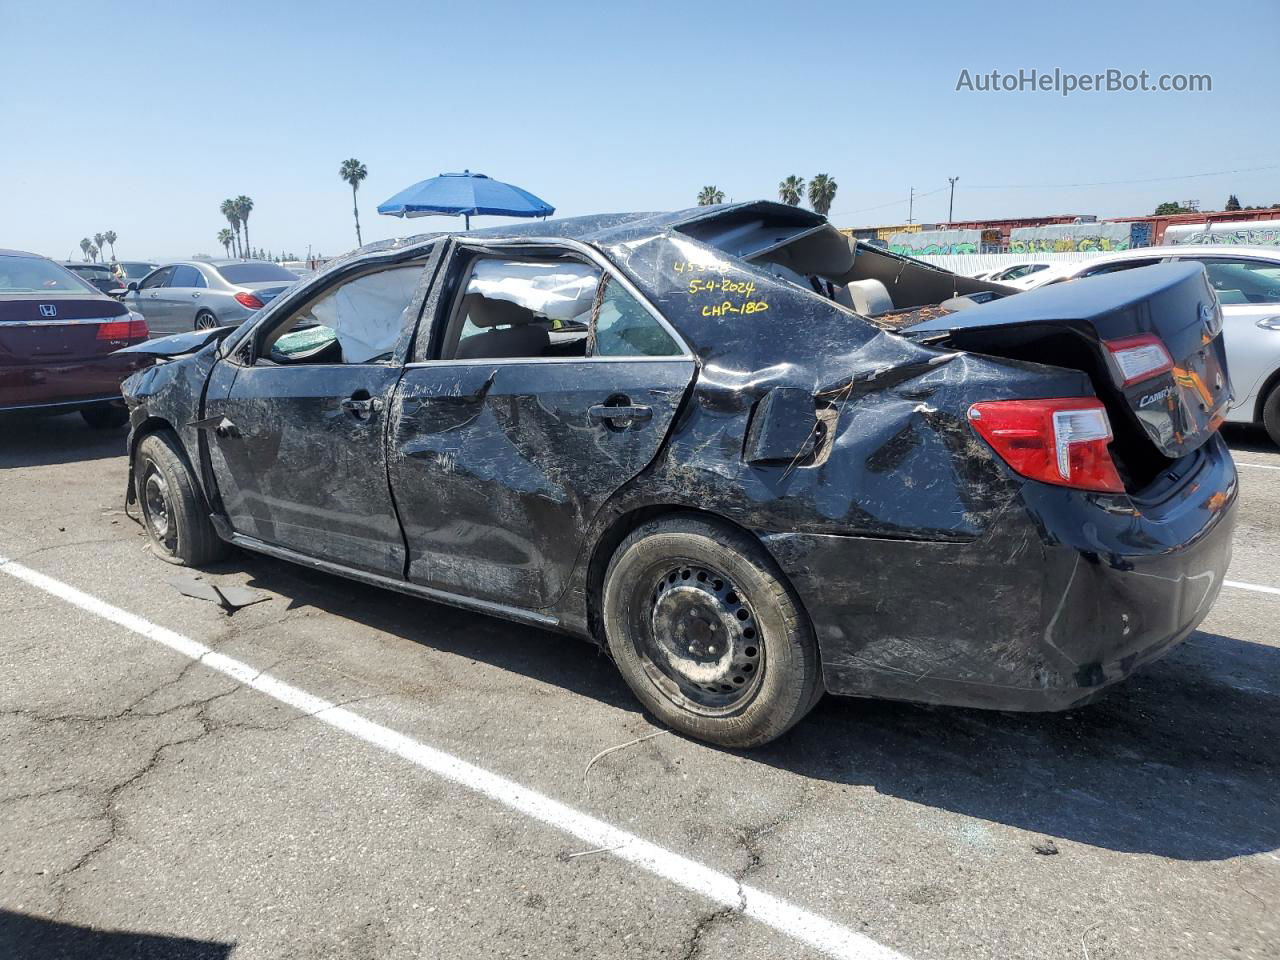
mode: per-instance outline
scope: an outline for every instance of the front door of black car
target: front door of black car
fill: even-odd
[[[216,369],[210,379],[203,424],[210,438],[211,462],[224,508],[236,533],[352,567],[398,577],[403,576],[404,547],[387,483],[385,429],[391,397],[402,371],[404,355],[421,300],[415,298],[425,267],[421,262],[365,273],[328,289],[252,333],[224,364],[237,365],[233,371]]]
[[[409,579],[438,589],[530,609],[545,607],[558,600],[581,547],[585,529],[604,502],[655,458],[695,371],[695,363],[673,334],[619,281],[581,259],[518,258],[506,254],[457,263],[452,302],[438,312],[435,348],[441,359],[408,365],[396,399],[390,437],[390,477],[409,548]]]

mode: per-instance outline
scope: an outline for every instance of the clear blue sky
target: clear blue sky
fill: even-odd
[[[365,241],[462,225],[445,217],[405,221],[376,215],[376,204],[414,181],[463,167],[517,183],[555,204],[559,214],[688,207],[703,184],[717,184],[730,199],[773,198],[784,175],[827,172],[840,184],[831,218],[839,225],[904,221],[908,188],[932,192],[957,175],[956,218],[1071,212],[1113,216],[1148,213],[1162,200],[1198,199],[1217,209],[1233,191],[1245,205],[1280,201],[1280,168],[1168,182],[1043,189],[1004,188],[1014,184],[1072,184],[1163,177],[1280,165],[1280,129],[1274,63],[1280,4],[1273,0],[1202,2],[821,3],[683,2],[414,3],[252,2],[125,4],[0,0],[5,39],[0,66],[0,243],[64,258],[96,230],[115,229],[119,255],[162,257],[217,252],[220,200],[243,193],[255,198],[250,240],[273,250],[340,252],[354,245],[350,191],[337,175],[341,160],[355,155],[370,169],[359,195]],[[962,67],[972,72],[1040,70],[1211,73],[1212,93],[973,93],[954,90]],[[946,189],[917,201],[916,220],[946,218]]]

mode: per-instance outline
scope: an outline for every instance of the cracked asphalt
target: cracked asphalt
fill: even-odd
[[[1229,588],[1193,639],[1095,704],[1064,715],[1017,715],[827,698],[794,733],[761,751],[724,752],[667,733],[591,759],[607,749],[657,732],[604,657],[578,641],[376,590],[242,553],[208,572],[209,579],[265,591],[270,599],[234,613],[180,594],[165,581],[181,572],[147,554],[141,529],[123,514],[124,434],[90,432],[77,417],[0,422],[0,553],[348,709],[839,923],[911,958],[1280,958],[1280,595]],[[0,577],[0,958],[312,958],[490,957],[803,958],[818,956],[780,932],[467,791],[144,638],[11,577]],[[1242,499],[1231,579],[1280,588],[1280,454],[1257,433],[1227,433],[1241,467]]]

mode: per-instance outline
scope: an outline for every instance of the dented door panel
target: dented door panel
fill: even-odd
[[[408,579],[436,588],[528,608],[547,607],[562,594],[587,528],[604,501],[655,458],[695,371],[693,360],[609,360],[597,359],[563,362],[539,360],[426,363],[408,367],[392,407],[390,477],[409,548]],[[625,404],[646,410],[627,422],[606,417],[593,407]]]
[[[396,365],[266,365],[237,368],[233,380],[216,379],[204,406],[212,468],[231,527],[238,533],[306,554],[397,577],[402,575],[404,549],[387,485],[384,430],[386,406],[402,369]],[[352,397],[368,402],[368,408],[350,409]]]

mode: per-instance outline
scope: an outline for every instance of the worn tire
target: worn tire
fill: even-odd
[[[774,561],[754,538],[726,524],[685,513],[649,521],[632,532],[616,549],[605,576],[601,616],[609,649],[630,689],[657,718],[677,731],[725,747],[755,747],[781,736],[808,713],[823,694],[819,653],[808,618]]]
[[[90,428],[98,430],[115,429],[125,425],[128,421],[128,412],[123,406],[115,405],[103,405],[82,409],[80,412],[83,419]]]
[[[152,433],[142,439],[135,458],[134,485],[152,551],[160,559],[179,565],[198,566],[212,562],[225,555],[226,545],[218,536],[210,521],[204,499],[171,437],[164,433]],[[163,520],[159,516],[158,501],[164,501]]]
[[[1277,383],[1271,390],[1263,404],[1262,415],[1263,425],[1273,443],[1280,447],[1280,383]]]

